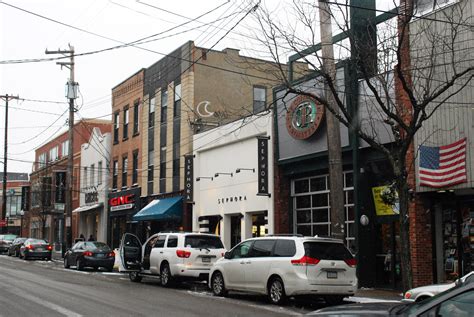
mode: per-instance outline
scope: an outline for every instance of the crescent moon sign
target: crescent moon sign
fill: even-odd
[[[209,112],[208,107],[210,104],[210,102],[208,101],[202,101],[197,105],[196,110],[200,117],[210,117],[214,115],[214,112]],[[205,112],[203,114],[201,111],[201,109]],[[201,107],[202,107],[204,108],[202,109]]]

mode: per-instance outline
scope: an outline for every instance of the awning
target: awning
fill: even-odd
[[[83,212],[88,211],[102,207],[103,207],[103,203],[95,203],[97,204],[81,206],[73,210],[72,212],[76,213],[77,212]]]
[[[136,214],[131,218],[136,221],[159,220],[163,221],[170,220],[181,220],[182,216],[182,196],[162,199],[156,199],[151,202],[143,208]]]

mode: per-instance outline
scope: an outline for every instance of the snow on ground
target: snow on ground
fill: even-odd
[[[400,302],[399,300],[395,300],[383,299],[377,298],[363,297],[351,296],[353,297],[345,298],[346,303],[347,302],[364,303],[368,303],[387,302]]]

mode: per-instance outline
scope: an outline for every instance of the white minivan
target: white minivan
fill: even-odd
[[[212,266],[215,262],[223,256],[226,251],[219,236],[211,234],[194,233],[186,232],[168,232],[154,234],[142,245],[139,239],[134,234],[126,233],[122,238],[120,249],[121,264],[119,270],[122,272],[129,272],[130,280],[134,282],[140,282],[144,276],[159,277],[162,286],[169,286],[174,279],[179,278],[196,279],[207,280]]]
[[[340,240],[316,237],[288,236],[265,236],[267,237],[254,238],[241,242],[230,251],[225,253],[224,257],[215,263],[210,272],[209,285],[214,294],[218,296],[223,296],[230,290],[266,294],[272,303],[277,304],[283,303],[287,296],[306,295],[310,294],[322,297],[330,304],[337,304],[342,302],[344,297],[351,296],[356,292],[358,283],[356,275],[356,261],[351,253]]]

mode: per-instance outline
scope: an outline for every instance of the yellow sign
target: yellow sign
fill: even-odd
[[[374,201],[377,216],[387,216],[399,214],[399,204],[398,201],[395,205],[391,205],[384,203],[382,199],[381,194],[384,189],[388,188],[388,186],[380,186],[378,187],[373,187],[372,190]]]

